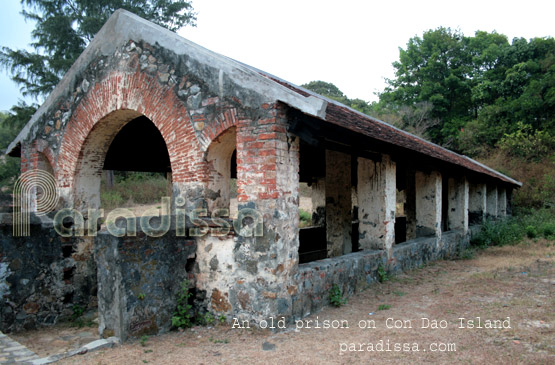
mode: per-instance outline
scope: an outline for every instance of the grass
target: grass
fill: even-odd
[[[124,175],[116,175],[116,180],[113,186],[108,189],[103,182],[101,189],[101,206],[107,210],[112,210],[119,207],[130,206],[134,204],[149,204],[161,202],[161,197],[168,196],[167,189],[167,180],[163,175],[154,173],[128,172]]]
[[[311,213],[306,211],[302,209],[299,209],[299,219],[300,217],[299,227],[301,228],[309,226],[312,224],[312,217]]]

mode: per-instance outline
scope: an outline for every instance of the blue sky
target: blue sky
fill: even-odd
[[[314,80],[322,80],[334,83],[350,98],[358,98],[369,101],[378,99],[374,92],[384,90],[384,79],[393,77],[392,63],[398,59],[398,47],[404,47],[410,38],[427,30],[443,26],[461,30],[466,35],[473,35],[476,30],[494,31],[507,35],[510,41],[514,36],[525,38],[555,36],[555,1],[537,0],[467,0],[463,2],[451,2],[443,0],[398,0],[394,1],[374,0],[282,0],[269,6],[261,0],[193,0],[193,5],[198,14],[198,26],[194,28],[187,27],[178,32],[182,36],[207,48],[271,73],[296,84],[301,84]],[[0,15],[0,45],[24,49],[31,41],[30,34],[34,25],[25,22],[19,13],[21,9],[20,0],[3,0]],[[0,71],[0,110],[7,110],[21,98],[18,88],[9,78],[4,71]]]
[[[31,37],[31,33],[35,26],[31,21],[26,23],[24,19],[19,13],[21,9],[21,5],[19,0],[2,0],[2,8],[0,12],[0,46],[18,49],[25,48],[32,41]],[[9,77],[5,71],[0,71],[0,110],[8,110],[22,98],[17,85],[11,81]],[[34,99],[26,99],[31,102]]]

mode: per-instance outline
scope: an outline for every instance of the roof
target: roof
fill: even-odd
[[[39,109],[7,149],[8,154],[17,149],[20,144],[32,134],[33,128],[43,114],[70,89],[74,86],[79,74],[86,69],[92,59],[101,55],[110,56],[119,45],[131,40],[157,44],[174,52],[178,55],[183,54],[202,65],[206,65],[219,70],[220,76],[208,81],[214,83],[214,88],[223,92],[222,80],[223,74],[236,85],[254,90],[269,100],[280,101],[306,114],[325,122],[341,127],[382,142],[422,153],[434,159],[478,173],[482,174],[511,185],[521,186],[521,183],[486,166],[468,157],[461,155],[392,126],[384,122],[361,113],[344,105],[257,69],[211,51],[185,39],[166,29],[143,19],[127,11],[119,9],[114,13]]]

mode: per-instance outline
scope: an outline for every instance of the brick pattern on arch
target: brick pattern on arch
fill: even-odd
[[[143,73],[127,73],[115,71],[94,85],[77,107],[66,128],[57,161],[56,167],[61,187],[69,187],[73,185],[84,143],[96,124],[112,112],[120,110],[133,110],[148,117],[159,129],[167,145],[172,166],[173,180],[177,182],[197,181],[206,178],[206,172],[202,162],[202,153],[199,149],[192,126],[185,108],[182,103],[175,95],[171,87],[161,85],[158,80]],[[106,141],[107,145],[112,141]]]

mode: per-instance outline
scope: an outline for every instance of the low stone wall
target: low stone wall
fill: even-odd
[[[329,293],[332,286],[336,283],[340,288],[344,297],[348,297],[365,288],[371,283],[378,280],[378,268],[381,264],[390,273],[399,272],[407,270],[437,259],[454,257],[463,249],[469,245],[470,235],[465,235],[462,230],[456,230],[443,233],[441,238],[431,237],[422,237],[393,246],[393,257],[388,262],[386,252],[381,250],[366,250],[338,257],[321,260],[299,265],[298,271],[295,277],[298,287],[298,291],[293,297],[293,318],[298,319],[318,311],[329,304]]]
[[[298,287],[298,292],[292,297],[293,303],[293,318],[298,319],[318,311],[329,304],[329,290],[336,283],[341,289],[344,296],[350,296],[366,287],[371,283],[377,280],[377,271],[380,264],[386,266],[387,257],[384,251],[368,250],[299,265],[298,272],[295,277]]]
[[[81,238],[77,237],[67,238],[60,237],[54,230],[51,223],[45,223],[31,214],[30,229],[30,237],[13,237],[12,213],[1,213],[0,218],[0,331],[5,332],[18,331],[53,324],[63,319],[70,319],[74,313],[96,306],[96,267],[92,252],[92,238]]]

